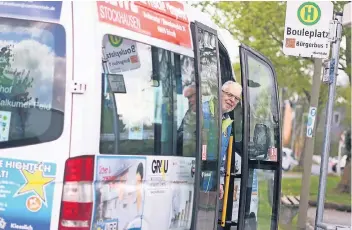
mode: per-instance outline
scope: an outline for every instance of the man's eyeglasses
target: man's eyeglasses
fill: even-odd
[[[241,101],[241,98],[230,93],[226,91],[222,90],[222,92],[226,94],[228,97],[236,99],[238,102]]]

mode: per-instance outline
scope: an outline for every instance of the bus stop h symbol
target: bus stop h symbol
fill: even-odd
[[[321,12],[320,8],[316,3],[312,2],[304,2],[299,8],[297,12],[298,19],[299,19],[302,24],[310,26],[315,24],[319,21],[321,16]]]

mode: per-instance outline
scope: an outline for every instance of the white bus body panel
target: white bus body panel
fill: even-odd
[[[40,144],[29,145],[20,147],[7,148],[1,149],[1,158],[9,158],[14,160],[43,162],[46,163],[52,163],[56,164],[55,185],[54,189],[50,230],[56,230],[58,227],[58,223],[60,212],[60,208],[62,192],[62,184],[64,173],[65,162],[69,157],[70,147],[69,149],[70,141],[71,117],[72,95],[70,90],[72,79],[72,68],[73,70],[72,61],[72,19],[71,2],[63,2],[62,5],[60,21],[44,20],[40,18],[27,18],[19,16],[14,18],[57,23],[61,24],[65,28],[66,38],[66,85],[65,100],[64,123],[63,131],[60,137],[53,141]],[[5,15],[0,15],[6,17],[11,18],[11,16]],[[19,217],[22,213],[18,213]],[[38,122],[40,124],[39,119]]]

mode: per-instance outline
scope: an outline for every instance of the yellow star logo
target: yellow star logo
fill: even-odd
[[[31,172],[27,170],[23,169],[21,171],[26,181],[26,183],[17,191],[16,196],[18,195],[22,195],[31,191],[37,194],[41,200],[46,204],[45,188],[44,188],[47,184],[51,183],[54,179],[53,177],[48,177],[43,175],[43,171],[38,170],[40,169],[35,170],[37,171]]]

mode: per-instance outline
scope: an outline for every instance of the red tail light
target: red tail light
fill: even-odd
[[[93,205],[93,190],[94,166],[94,156],[80,156],[82,157],[71,158],[66,161],[63,191],[61,206],[61,210],[58,230],[89,230],[91,221]]]

